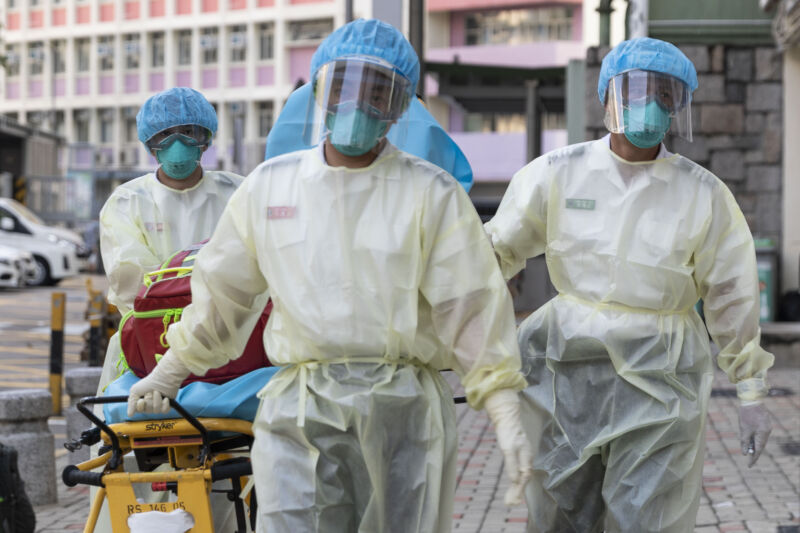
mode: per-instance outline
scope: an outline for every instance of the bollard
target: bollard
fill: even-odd
[[[34,506],[57,502],[57,483],[55,470],[54,437],[48,427],[47,420],[51,413],[52,405],[50,393],[41,389],[18,389],[0,392],[0,440],[3,444],[14,447],[18,452],[18,464],[20,475],[25,484],[25,491]]]
[[[89,367],[72,369],[64,374],[65,389],[70,398],[70,406],[64,410],[66,425],[66,440],[71,441],[79,439],[83,431],[90,428],[92,424],[84,415],[79,412],[75,406],[81,398],[95,395],[97,390],[102,372],[102,367]],[[88,460],[90,456],[88,445],[69,453],[69,464],[76,464]]]
[[[102,348],[102,335],[104,334],[102,326],[105,315],[104,311],[105,301],[102,292],[97,291],[92,291],[90,306],[89,322],[90,320],[88,362],[89,366],[101,366],[103,357]]]
[[[52,397],[52,413],[58,416],[61,412],[61,397],[64,349],[64,335],[66,294],[62,292],[52,292],[51,315],[51,336],[50,359],[50,393]]]

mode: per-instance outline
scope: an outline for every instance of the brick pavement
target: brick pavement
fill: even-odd
[[[780,394],[769,399],[767,405],[773,417],[774,428],[768,447],[755,467],[748,469],[739,449],[738,438],[737,404],[732,387],[721,373],[717,374],[714,385],[715,393],[710,402],[706,457],[703,479],[704,490],[695,531],[699,533],[751,532],[756,533],[800,533],[800,396],[800,369],[775,369],[770,375],[771,386]],[[523,533],[527,520],[524,507],[508,509],[501,502],[508,483],[503,477],[503,462],[486,414],[476,412],[464,406],[458,406],[459,448],[458,452],[459,478],[454,507],[454,533]],[[58,505],[37,507],[37,532],[50,533],[81,530],[88,510],[87,490],[83,488],[67,489],[60,484]],[[64,456],[58,459],[58,473],[64,467]]]

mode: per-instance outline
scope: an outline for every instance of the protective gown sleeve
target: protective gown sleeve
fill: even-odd
[[[717,360],[719,366],[736,386],[739,398],[744,401],[755,401],[767,395],[769,389],[766,380],[767,369],[773,364],[774,357],[760,346],[759,306],[759,288],[753,240],[745,219],[729,189],[719,182],[717,191],[712,200],[712,214],[704,239],[695,255],[695,278],[703,304],[703,309],[707,327],[712,338],[720,349]]]
[[[524,268],[528,259],[544,253],[546,245],[546,227],[548,199],[552,173],[547,157],[540,157],[518,171],[512,178],[495,216],[485,224],[485,229],[491,240],[504,278],[508,280]]]
[[[100,249],[109,285],[108,300],[117,307],[123,314],[132,309],[135,297],[143,282],[143,274],[157,269],[162,262],[149,245],[143,229],[134,218],[131,202],[127,195],[113,194],[100,212]]]
[[[494,391],[502,389],[521,390],[527,384],[520,371],[521,364],[515,329],[515,320],[510,296],[476,212],[464,190],[451,181],[437,180],[428,191],[422,215],[422,258],[424,267],[420,287],[422,295],[430,305],[434,331],[453,358],[451,366],[461,378],[469,404],[476,409],[481,409],[486,397]]]
[[[198,254],[191,279],[192,303],[185,308],[180,321],[170,326],[166,337],[171,350],[194,374],[203,375],[210,369],[219,367],[241,355],[253,329],[268,300],[267,283],[259,268],[254,244],[256,237],[253,229],[247,181],[231,197],[211,238]]]

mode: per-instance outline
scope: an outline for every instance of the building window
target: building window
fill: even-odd
[[[202,53],[202,64],[213,64],[217,63],[218,57],[217,55],[218,51],[218,32],[217,28],[206,28],[201,31],[200,40],[200,46]]]
[[[138,142],[138,133],[136,121],[137,107],[123,107],[122,112],[124,119],[124,139],[126,143],[134,143]]]
[[[561,7],[550,7],[546,8],[518,9],[502,10],[468,14],[465,19],[465,45],[507,44],[511,45],[554,40],[570,40],[572,36],[572,9]]]
[[[150,46],[150,54],[151,60],[149,65],[153,68],[159,68],[164,66],[164,33],[152,33],[150,36],[151,45]]]
[[[33,42],[28,45],[29,74],[34,76],[42,74],[44,62],[44,49],[43,42]]]
[[[246,50],[247,38],[246,27],[242,25],[231,26],[229,30],[230,48],[230,63],[241,63],[246,61]]]
[[[259,138],[266,138],[272,128],[273,122],[273,107],[272,102],[258,102],[258,134]]]
[[[19,75],[20,71],[20,63],[19,50],[20,48],[18,44],[6,46],[6,77],[15,77]]]
[[[104,71],[110,71],[114,69],[114,36],[102,36],[98,38],[97,50],[99,62],[99,70]]]
[[[178,32],[177,36],[178,44],[178,56],[177,61],[178,65],[183,66],[191,65],[192,59],[191,55],[192,51],[192,34],[191,30],[183,30]]]
[[[113,143],[114,139],[113,129],[114,127],[114,112],[112,108],[99,109],[99,129],[100,143],[105,144]]]
[[[259,60],[269,60],[273,59],[274,53],[274,27],[272,23],[264,23],[259,25],[258,33],[259,45]]]
[[[63,110],[58,110],[52,115],[51,130],[55,133],[63,136],[65,132],[65,115]]]
[[[86,38],[80,38],[75,40],[76,65],[77,72],[86,72],[90,70],[90,39]]]
[[[524,114],[518,113],[468,113],[464,125],[464,131],[468,132],[485,133],[524,133],[526,130],[526,118]]]
[[[74,111],[74,120],[73,120],[75,131],[75,138],[77,142],[89,142],[89,126],[90,114],[89,110],[83,109]]]
[[[293,42],[302,41],[315,41],[323,39],[333,31],[333,19],[314,19],[316,20],[295,21],[289,23],[289,40]]]
[[[65,58],[66,42],[62,40],[56,40],[51,42],[51,46],[53,65],[53,72],[56,74],[60,74],[64,73],[66,69]]]
[[[26,124],[35,129],[41,129],[43,121],[43,113],[39,111],[34,111],[26,113]]]
[[[17,0],[8,0],[8,9],[13,9],[17,7]]]
[[[134,70],[139,68],[140,55],[139,40],[139,34],[130,34],[123,37],[123,47],[125,58],[125,68],[129,70]]]

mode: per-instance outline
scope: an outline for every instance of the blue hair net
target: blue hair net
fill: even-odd
[[[197,125],[209,130],[213,136],[217,129],[217,118],[215,110],[201,93],[193,89],[185,87],[177,87],[153,95],[146,101],[137,114],[136,119],[139,140],[144,143],[157,133],[171,127],[182,125]]]
[[[601,103],[605,104],[605,98],[608,85],[612,78],[624,72],[637,69],[658,72],[670,75],[684,82],[689,89],[690,93],[696,89],[698,84],[695,67],[682,51],[672,44],[661,40],[645,37],[641,37],[622,42],[611,50],[603,60],[598,81],[598,95]]]
[[[470,164],[459,147],[438,123],[417,98],[412,98],[407,114],[408,126],[403,139],[397,139],[393,134],[394,129],[390,129],[387,138],[400,149],[427,160],[453,175],[468,193],[473,183],[473,176]],[[310,98],[311,84],[305,84],[290,95],[267,138],[265,160],[285,153],[310,148],[304,142],[303,137],[306,115],[306,109]]]
[[[312,57],[311,64],[311,80],[322,65],[338,58],[353,55],[366,55],[381,58],[392,65],[411,82],[412,87],[416,87],[419,79],[419,61],[416,53],[411,45],[401,32],[389,24],[376,19],[358,19],[339,28],[329,35],[319,46]]]

